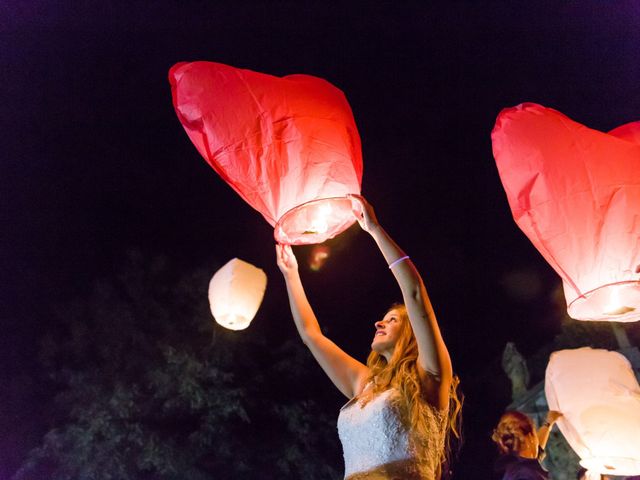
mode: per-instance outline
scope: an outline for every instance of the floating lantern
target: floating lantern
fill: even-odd
[[[545,393],[550,410],[560,411],[563,415],[557,422],[558,427],[571,447],[581,459],[580,464],[590,471],[615,476],[640,475],[640,388],[629,361],[622,355],[616,352],[586,347],[572,350],[561,350],[552,354],[546,370]]]
[[[501,111],[492,134],[493,152],[515,221],[548,262],[562,278],[569,316],[581,320],[635,321],[640,319],[640,121],[624,125],[608,133],[593,130],[573,121],[559,112],[536,104],[527,103]]]
[[[169,72],[175,110],[188,135],[206,161],[241,197],[261,214],[275,228],[274,235],[279,244],[316,244],[335,236],[355,222],[350,200],[344,197],[349,193],[360,193],[362,173],[362,159],[360,139],[350,107],[343,93],[324,79],[306,75],[289,75],[281,78],[212,62],[177,63]]]
[[[247,328],[255,316],[263,298],[266,287],[267,279],[264,271],[235,257],[217,271],[213,276],[209,284],[208,296],[212,314],[217,322],[224,327],[233,330],[241,330]]]

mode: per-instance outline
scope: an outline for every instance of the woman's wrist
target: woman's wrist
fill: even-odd
[[[368,227],[366,231],[372,236],[375,237],[384,231],[380,224],[378,223]]]
[[[290,270],[284,271],[282,272],[285,280],[285,282],[289,283],[292,282],[299,281],[300,279],[299,273],[297,269],[292,269]]]

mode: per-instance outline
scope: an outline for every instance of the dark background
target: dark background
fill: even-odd
[[[640,3],[632,1],[530,2],[181,2],[164,0],[156,2],[82,2],[8,1],[0,5],[0,162],[1,283],[0,366],[4,382],[37,371],[38,340],[45,331],[57,328],[50,314],[51,306],[86,291],[93,279],[111,275],[130,248],[170,257],[185,270],[209,265],[212,273],[231,257],[239,257],[266,270],[269,280],[265,301],[252,326],[237,335],[262,335],[276,347],[294,335],[283,284],[275,265],[271,227],[216,176],[196,152],[174,114],[167,77],[168,69],[178,61],[210,60],[276,75],[304,73],[323,77],[342,89],[350,101],[362,139],[364,159],[363,193],[376,208],[379,219],[422,271],[457,371],[467,393],[467,448],[459,464],[463,473],[491,463],[488,431],[508,399],[508,383],[497,366],[505,342],[512,339],[525,354],[532,354],[560,330],[552,296],[560,281],[512,221],[491,153],[490,133],[499,110],[530,100],[551,107],[588,126],[604,131],[640,118]],[[329,243],[331,255],[321,272],[302,269],[309,296],[328,335],[361,360],[366,357],[374,322],[400,294],[372,240],[355,227]],[[16,436],[16,452],[27,452],[41,428],[28,420],[39,406],[27,403],[9,408],[13,424],[25,423],[32,435],[3,431],[0,436]],[[302,265],[311,249],[297,249]],[[343,402],[336,392],[334,410]]]

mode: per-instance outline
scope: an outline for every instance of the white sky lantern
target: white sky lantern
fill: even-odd
[[[616,352],[586,347],[572,350],[561,350],[552,354],[546,371],[545,392],[550,410],[560,411],[564,415],[558,420],[557,425],[569,444],[581,459],[580,464],[592,472],[618,476],[640,475],[640,388],[629,361],[622,355]]]
[[[213,275],[209,285],[208,295],[211,311],[217,323],[230,330],[241,330],[247,328],[259,309],[266,289],[267,278],[264,271],[252,265],[237,258],[233,258]]]

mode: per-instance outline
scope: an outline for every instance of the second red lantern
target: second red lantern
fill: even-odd
[[[581,320],[635,321],[640,319],[640,122],[629,123],[606,133],[590,129],[570,119],[558,111],[535,104],[528,103],[501,111],[492,134],[493,152],[515,221],[548,262],[562,278],[569,316]]]

